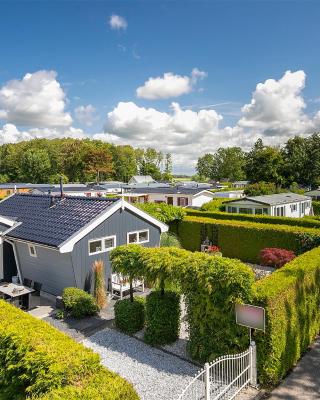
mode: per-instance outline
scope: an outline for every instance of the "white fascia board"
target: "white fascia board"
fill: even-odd
[[[135,214],[139,216],[160,228],[161,232],[165,232],[169,229],[167,225],[159,221],[143,211],[135,207],[123,200],[123,198],[116,202],[105,211],[99,215],[97,217],[84,227],[69,238],[58,247],[61,254],[62,253],[67,253],[72,251],[75,244],[89,233],[99,225],[120,209],[127,209],[131,211]]]
[[[206,194],[210,196],[210,197],[214,197],[214,193],[211,192],[205,189],[191,196],[196,197],[200,195],[205,193]]]
[[[17,221],[10,219],[6,217],[0,215],[0,223],[2,223],[10,227],[11,227],[17,223]]]

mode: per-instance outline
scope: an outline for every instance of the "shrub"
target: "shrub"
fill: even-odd
[[[175,234],[168,232],[166,232],[161,234],[160,243],[160,247],[175,247],[180,248],[181,246],[181,244],[179,239]]]
[[[0,381],[1,399],[5,400],[30,398],[47,400],[51,399],[68,400],[72,399],[103,400],[117,400],[123,398],[130,400],[138,400],[137,396],[131,385],[117,375],[107,370],[100,365],[99,356],[43,321],[37,319],[5,302],[0,299]],[[92,393],[92,396],[69,396],[70,393]]]
[[[97,306],[101,309],[105,307],[107,302],[105,283],[104,270],[104,264],[102,260],[98,260],[93,263],[94,280],[94,293],[95,299]]]
[[[252,196],[269,195],[278,193],[287,192],[287,189],[284,189],[280,187],[277,187],[274,183],[268,182],[257,182],[259,183],[248,184],[245,188],[243,193],[247,196]]]
[[[220,220],[208,218],[188,217],[175,226],[169,228],[175,231],[179,237],[183,248],[193,251],[199,251],[201,244],[207,236],[211,240],[213,244],[218,245],[225,257],[238,258],[244,261],[255,263],[259,263],[259,252],[266,247],[278,247],[291,250],[298,254],[305,250],[305,244],[304,240],[306,235],[310,238],[308,245],[316,245],[320,239],[320,231],[316,229],[292,226],[264,224],[244,221],[226,220]]]
[[[154,291],[147,296],[146,301],[146,328],[144,338],[146,342],[152,345],[162,345],[174,342],[179,337],[180,319],[180,297],[177,293],[168,291],[163,294],[157,291]]]
[[[266,248],[261,250],[259,256],[261,265],[270,266],[277,268],[281,267],[295,258],[295,255],[293,251],[285,250],[287,249],[273,248]]]
[[[183,208],[171,205],[164,203],[143,203],[139,204],[136,204],[137,207],[148,213],[157,219],[165,223],[169,223],[169,222],[182,220],[185,215],[185,211]]]
[[[319,332],[320,326],[320,315],[319,311],[320,297],[320,248],[316,248],[296,258],[269,276],[256,282],[254,288],[257,294],[254,304],[264,307],[266,311],[266,333],[258,332],[254,336],[257,343],[258,359],[258,374],[260,382],[264,385],[273,385],[278,383],[298,361]]]
[[[230,199],[228,198],[215,198],[210,201],[202,205],[200,209],[202,211],[208,211],[212,212],[225,211],[225,204],[223,203],[230,201]],[[187,211],[187,214],[189,214],[189,211]]]
[[[115,304],[114,308],[115,314],[115,324],[118,329],[128,334],[132,334],[142,329],[144,325],[145,315],[145,308],[144,299],[140,298],[135,298],[133,302],[128,299],[118,300]]]
[[[76,318],[81,318],[92,315],[97,314],[98,308],[92,295],[78,288],[69,287],[64,289],[62,297],[66,310],[71,313],[69,314]]]

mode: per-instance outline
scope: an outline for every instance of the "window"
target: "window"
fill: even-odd
[[[228,206],[228,212],[231,213],[237,213],[237,208],[235,207]]]
[[[29,251],[29,255],[32,257],[37,257],[36,249],[34,245],[29,244],[28,247]]]
[[[137,243],[145,243],[149,242],[149,230],[143,230],[139,231],[129,232],[127,235],[127,242],[128,244]]]
[[[263,211],[263,209],[255,209],[255,214],[258,215],[262,215]]]
[[[253,210],[250,208],[239,208],[239,213],[244,214],[253,214]]]
[[[292,204],[290,205],[291,211],[292,212],[297,211],[297,204]]]
[[[263,214],[268,215],[268,208],[263,208]]]
[[[285,216],[285,207],[283,206],[279,207],[277,207],[276,210],[276,216],[281,216],[281,217]]]
[[[188,198],[186,197],[179,197],[178,196],[177,201],[178,206],[182,206],[183,207],[188,205]]]
[[[89,255],[92,255],[100,253],[109,251],[115,248],[116,246],[116,236],[108,236],[110,237],[105,237],[103,238],[90,240],[88,243],[89,251]]]

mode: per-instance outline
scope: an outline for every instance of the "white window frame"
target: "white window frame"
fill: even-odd
[[[139,244],[148,243],[150,240],[150,234],[149,229],[143,229],[143,230],[127,232],[127,244]],[[139,233],[141,233],[142,232],[147,232],[148,234],[148,239],[143,241],[139,241]],[[137,242],[130,243],[129,240],[129,235],[131,234],[137,234]]]
[[[37,253],[35,245],[31,244],[28,244],[29,255],[32,257],[36,258],[37,257]],[[34,253],[32,253],[31,248],[33,249]]]
[[[92,239],[91,238],[88,242],[88,252],[89,256],[90,256],[106,252],[113,250],[116,246],[116,235],[113,235],[104,237]],[[101,250],[96,252],[90,252],[90,243],[95,242],[97,241],[101,241]],[[113,239],[114,241],[114,245],[113,247],[105,248],[105,240],[109,240],[107,239]]]

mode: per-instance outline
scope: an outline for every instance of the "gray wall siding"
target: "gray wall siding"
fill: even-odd
[[[28,246],[26,243],[16,242],[16,247],[19,264],[21,272],[23,278],[28,278],[42,283],[42,290],[55,295],[60,295],[64,287],[72,287],[76,286],[75,278],[70,253],[62,254],[57,251],[44,247],[36,246],[37,257],[30,256]]]
[[[142,245],[149,247],[155,247],[159,246],[160,236],[160,229],[147,221],[127,210],[119,210],[104,222],[97,227],[84,238],[75,244],[72,254],[72,259],[77,278],[77,285],[81,288],[92,289],[91,274],[93,261],[102,259],[104,261],[106,276],[106,284],[111,274],[111,267],[109,257],[110,252],[99,253],[95,255],[89,256],[88,245],[88,241],[92,239],[97,239],[102,237],[116,235],[116,246],[127,244],[127,232],[146,229],[149,229],[149,242]]]

